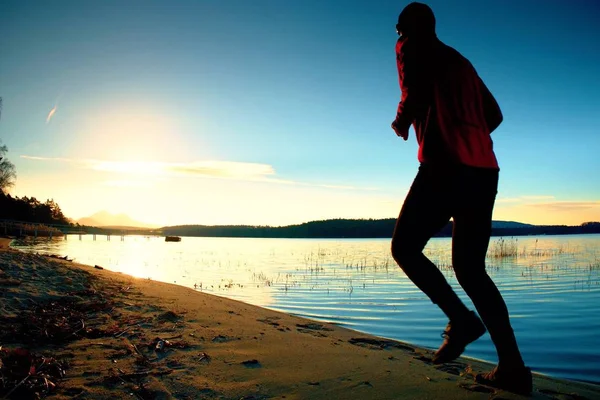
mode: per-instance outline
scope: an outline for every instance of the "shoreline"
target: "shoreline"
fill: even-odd
[[[70,364],[65,379],[57,383],[56,398],[70,398],[76,395],[82,398],[129,398],[133,395],[143,398],[182,398],[257,399],[280,398],[292,399],[407,398],[481,399],[500,396],[504,399],[520,399],[525,397],[475,384],[472,374],[492,369],[491,364],[463,357],[452,363],[435,366],[428,361],[431,351],[406,343],[380,338],[334,325],[298,317],[172,284],[144,279],[44,256],[29,254],[8,248],[11,239],[0,238],[0,282],[6,301],[0,307],[0,317],[15,318],[33,302],[38,304],[69,299],[86,305],[86,329],[78,331],[59,346],[41,341],[34,343],[18,343],[5,335],[1,343],[4,349],[24,346],[41,353],[48,352],[55,358],[67,356]],[[534,374],[534,399],[560,398],[600,398],[600,386],[577,381],[571,381]],[[111,304],[105,308],[99,306],[90,308],[90,304]],[[98,337],[85,332],[93,328]],[[155,397],[142,397],[151,391]]]

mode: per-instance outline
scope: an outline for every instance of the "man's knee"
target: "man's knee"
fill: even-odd
[[[391,244],[391,254],[395,261],[399,264],[401,268],[405,268],[407,264],[410,264],[411,260],[418,256],[422,252],[422,247],[412,241],[405,238],[393,238]]]
[[[454,266],[456,278],[458,282],[465,291],[469,291],[469,289],[478,287],[485,283],[484,281],[490,278],[489,277],[485,269],[485,265],[483,262],[482,265],[471,265],[468,267],[463,267],[459,264]]]

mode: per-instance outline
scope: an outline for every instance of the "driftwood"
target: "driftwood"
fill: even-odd
[[[64,378],[66,370],[68,366],[66,362],[59,361],[54,358],[32,353],[25,349],[19,348],[12,350],[0,350],[1,367],[0,368],[0,395],[2,399],[32,399],[39,398],[51,394],[57,386],[57,382]]]

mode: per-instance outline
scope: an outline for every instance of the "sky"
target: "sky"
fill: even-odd
[[[412,128],[407,142],[397,137],[390,128],[400,96],[394,51],[396,18],[408,1],[267,0],[121,1],[36,1],[2,0],[0,8],[0,95],[3,99],[0,136],[19,175],[10,194],[56,200],[68,217],[76,219],[104,210],[155,225],[194,224],[284,225],[328,218],[396,218],[418,167],[416,142]],[[500,103],[505,121],[492,136],[501,171],[494,219],[543,224],[574,224],[600,220],[600,80],[597,73],[600,62],[600,2],[593,0],[538,0],[466,1],[433,0],[428,3],[436,13],[438,37],[467,57]]]

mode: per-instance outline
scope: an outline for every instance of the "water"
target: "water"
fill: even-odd
[[[444,315],[410,282],[389,256],[389,239],[347,240],[224,238],[184,238],[180,243],[166,243],[163,238],[128,236],[122,241],[114,235],[109,242],[101,235],[95,241],[89,236],[72,235],[66,240],[40,241],[35,244],[22,243],[15,246],[26,251],[67,255],[79,262],[94,265],[144,278],[174,283],[206,292],[297,315],[336,323],[346,327],[435,349],[441,342],[440,334],[447,322]],[[525,361],[536,371],[554,376],[600,383],[600,349],[597,338],[600,332],[600,235],[560,236],[523,237],[502,241],[493,237],[489,254],[518,253],[508,257],[488,257],[488,271],[502,292],[511,314],[511,318]],[[450,239],[441,238],[431,240],[426,249],[427,255],[440,266],[449,281],[469,307],[473,308],[454,278],[450,265]],[[488,334],[469,346],[465,355],[492,362],[498,361]]]

